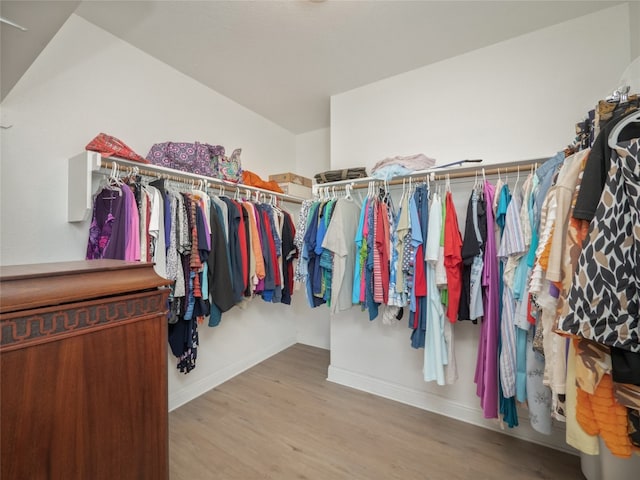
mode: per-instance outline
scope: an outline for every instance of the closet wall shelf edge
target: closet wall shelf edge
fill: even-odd
[[[220,188],[229,192],[233,192],[237,190],[263,194],[268,198],[272,195],[286,202],[300,204],[304,199],[294,196],[246,185],[234,183],[219,179],[149,164],[145,164],[114,157],[103,158],[98,152],[86,151],[69,159],[68,164],[68,209],[67,222],[81,222],[89,219],[92,210],[93,192],[92,178],[94,174],[100,174],[107,175],[109,170],[113,167],[114,163],[126,173],[130,169],[137,168],[140,175],[161,178],[166,178],[180,182],[203,181],[207,187]]]
[[[443,180],[447,174],[450,179],[473,177],[483,169],[486,176],[498,174],[506,174],[519,172],[524,173],[527,168],[544,163],[549,157],[494,164],[484,165],[480,164],[469,167],[462,167],[440,168],[436,167],[426,170],[413,172],[407,175],[394,177],[386,182],[389,185],[400,185],[409,179],[419,180],[428,177],[433,180]],[[374,177],[365,177],[356,179],[336,181],[319,184],[314,184],[313,188],[315,194],[320,189],[327,187],[351,185],[355,189],[367,188],[369,182],[383,183],[385,180]]]

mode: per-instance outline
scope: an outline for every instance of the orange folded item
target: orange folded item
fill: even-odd
[[[245,185],[251,186],[268,190],[279,193],[283,193],[282,189],[279,186],[276,181],[266,181],[262,180],[260,176],[248,170],[244,170],[242,174],[242,183]]]

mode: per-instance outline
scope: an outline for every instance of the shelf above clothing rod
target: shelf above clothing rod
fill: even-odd
[[[92,176],[99,173],[108,174],[115,164],[125,173],[133,171],[135,167],[140,175],[167,179],[184,183],[201,181],[205,183],[205,188],[220,188],[229,192],[252,192],[274,197],[289,203],[301,204],[304,199],[294,196],[247,185],[239,184],[215,178],[172,169],[150,164],[146,164],[113,157],[103,158],[98,152],[86,151],[69,159],[68,172],[68,222],[80,222],[88,219],[92,209],[93,198]]]
[[[480,174],[483,169],[486,176],[491,175],[515,173],[519,171],[524,174],[524,169],[544,163],[549,157],[496,164],[487,165],[487,166],[478,165],[470,167],[434,168],[426,170],[413,172],[407,175],[395,177],[386,181],[387,185],[400,185],[410,179],[414,180],[423,178],[437,181],[446,179],[447,174],[450,179],[475,177],[476,173]],[[370,182],[374,182],[382,184],[386,180],[374,177],[366,177],[364,178],[323,183],[314,185],[314,193],[323,188],[328,187],[342,187],[348,185],[355,189],[367,188]]]

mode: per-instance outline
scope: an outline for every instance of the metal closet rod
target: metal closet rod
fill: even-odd
[[[114,163],[120,167],[127,167],[125,173],[130,169],[137,168],[137,172],[142,175],[171,180],[184,183],[187,180],[203,181],[206,187],[217,187],[232,192],[246,190],[266,195],[272,195],[290,203],[302,204],[303,199],[294,196],[242,184],[238,184],[231,182],[207,176],[185,172],[155,165],[147,164],[116,158],[109,157],[101,159],[101,168],[108,169],[112,169]]]
[[[408,175],[396,177],[386,182],[389,186],[396,185],[400,185],[410,179],[428,179],[434,181],[446,180],[447,176],[451,179],[476,177],[476,174],[480,175],[483,169],[485,176],[520,172],[524,173],[524,169],[544,163],[548,158],[540,158],[500,164],[493,164],[487,167],[478,166],[461,168],[461,167],[448,169],[438,168],[414,172]],[[318,184],[314,185],[314,189],[318,190],[327,187],[343,187],[348,185],[355,189],[367,188],[370,182],[384,183],[383,179],[372,177],[363,178]]]

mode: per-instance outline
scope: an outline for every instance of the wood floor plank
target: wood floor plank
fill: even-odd
[[[578,457],[550,449],[326,381],[329,351],[296,344],[170,413],[170,467],[172,480],[227,479],[231,480],[272,479],[344,480],[481,479],[582,479]]]

